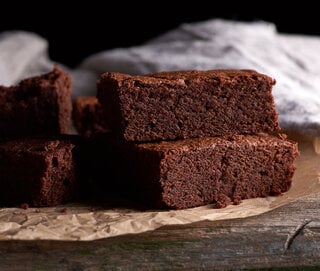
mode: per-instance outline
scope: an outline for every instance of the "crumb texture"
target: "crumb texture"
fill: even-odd
[[[17,86],[7,87],[0,86],[0,138],[5,137],[16,137],[40,134],[46,135],[50,135],[68,133],[71,119],[71,111],[72,107],[71,100],[71,93],[72,81],[70,76],[56,66],[52,72],[39,76],[26,79],[20,82]]]
[[[214,70],[210,71],[191,71],[165,72],[141,76],[133,76],[117,73],[104,73],[98,82],[98,98],[101,104],[112,118],[110,125],[114,133],[122,139],[129,141],[147,141],[181,139],[200,137],[209,137],[234,134],[251,134],[279,130],[278,116],[275,109],[272,93],[272,86],[276,83],[273,79],[265,75],[249,70]]]
[[[75,198],[79,186],[77,174],[78,167],[75,156],[75,141],[71,136],[69,140],[67,137],[54,139],[42,138],[31,138],[19,139],[0,143],[0,178],[2,188],[0,192],[0,201],[1,205],[8,206],[23,204],[34,207],[49,206],[54,206]]]
[[[114,154],[108,165],[114,163],[114,176],[122,190],[126,188],[140,200],[144,199],[148,205],[163,208],[181,209],[216,203],[216,207],[224,207],[231,203],[238,204],[244,199],[258,197],[265,197],[271,195],[278,195],[290,189],[295,168],[294,161],[298,154],[297,145],[290,141],[277,137],[261,134],[259,135],[238,135],[210,138],[198,138],[167,142],[137,144],[111,143]]]
[[[103,133],[107,133],[109,130],[105,121],[101,106],[96,97],[90,96],[84,96],[82,97],[78,97],[73,100],[73,112],[72,110],[73,123],[76,129],[79,134],[85,137],[89,137],[95,134]]]

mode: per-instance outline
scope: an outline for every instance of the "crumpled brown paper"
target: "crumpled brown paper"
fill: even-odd
[[[48,240],[92,240],[131,233],[139,233],[155,229],[165,225],[180,224],[185,224],[205,220],[220,220],[227,219],[242,218],[260,214],[276,208],[301,197],[309,195],[320,191],[320,138],[297,135],[292,135],[289,137],[299,142],[299,149],[301,154],[297,161],[297,169],[294,178],[292,188],[286,193],[281,196],[245,200],[239,206],[231,205],[222,209],[216,209],[211,205],[183,210],[173,211],[140,211],[132,209],[93,209],[89,206],[79,205],[66,205],[53,208],[30,208],[26,210],[15,208],[6,208],[0,209],[0,240],[8,240],[12,239],[25,240],[45,239]]]

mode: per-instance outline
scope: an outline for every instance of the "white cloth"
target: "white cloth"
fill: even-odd
[[[19,31],[13,32],[4,32],[0,34],[0,84],[8,86],[17,83],[23,78],[35,75],[49,71],[53,65],[48,56],[48,45],[47,41],[35,34]]]
[[[115,71],[134,74],[142,74],[166,70],[231,68],[242,69],[253,69],[269,75],[278,81],[273,92],[282,128],[295,129],[307,133],[320,133],[320,37],[293,35],[278,33],[275,26],[271,23],[261,22],[247,23],[215,19],[208,21],[188,24],[184,24],[177,28],[140,46],[128,48],[119,48],[95,54],[85,59],[77,69],[70,71],[74,79],[74,96],[83,95],[95,95],[96,87],[96,80],[101,73],[107,71]],[[0,34],[0,84],[13,84],[24,77],[49,70],[53,65],[47,55],[47,42],[36,34],[21,32],[12,32]]]

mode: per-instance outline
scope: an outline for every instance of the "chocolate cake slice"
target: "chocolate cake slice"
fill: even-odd
[[[239,135],[190,139],[155,143],[122,143],[118,141],[111,140],[108,149],[101,149],[102,144],[97,144],[100,154],[104,152],[106,158],[111,152],[110,158],[106,160],[104,168],[101,172],[108,175],[110,181],[106,183],[106,178],[100,177],[100,181],[110,190],[113,185],[117,186],[123,195],[128,192],[137,199],[142,200],[150,207],[181,209],[215,203],[217,207],[224,207],[231,202],[238,204],[244,199],[274,195],[278,195],[290,189],[295,168],[294,161],[298,154],[297,144],[287,140],[283,137],[261,134],[259,135]]]
[[[185,71],[163,72],[142,76],[132,76],[125,74],[107,72],[102,74],[98,82],[98,98],[107,116],[112,116],[110,127],[114,134],[121,139],[138,142],[148,141],[181,139],[201,137],[208,137],[237,134],[252,134],[279,130],[279,124],[272,94],[272,87],[276,80],[252,70],[212,70],[210,71]]]
[[[27,204],[34,207],[49,206],[53,206],[73,199],[78,195],[79,187],[79,179],[77,175],[77,157],[79,138],[76,136],[58,136],[56,137],[36,137],[12,140],[0,143],[0,182],[1,186],[0,193],[0,205],[5,206],[10,206],[22,204]]]
[[[101,106],[96,97],[88,96],[81,96],[83,97],[78,97],[73,100],[73,109],[72,114],[74,126],[79,134],[85,137],[88,137],[94,134],[105,133],[109,132],[103,115]]]
[[[7,137],[17,137],[31,135],[51,135],[68,133],[71,119],[71,111],[72,107],[71,100],[71,93],[72,81],[70,76],[65,72],[55,66],[52,72],[43,75],[30,78],[23,80],[16,86],[8,87],[0,86],[0,138]]]

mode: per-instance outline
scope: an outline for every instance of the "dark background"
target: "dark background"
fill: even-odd
[[[29,1],[24,1],[24,4],[13,1],[6,5],[6,8],[1,8],[0,23],[0,31],[17,29],[33,31],[48,39],[50,45],[49,50],[50,56],[53,60],[64,63],[72,67],[80,63],[83,58],[95,52],[111,48],[138,45],[185,22],[192,22],[206,20],[213,18],[222,18],[243,21],[263,20],[275,23],[279,32],[320,35],[320,28],[318,10],[315,5],[307,2],[292,4],[288,1],[277,1],[285,8],[280,8],[277,3],[260,1],[252,2],[239,1],[232,3],[225,1],[172,1],[168,2],[149,1],[147,5],[130,2],[87,1],[83,4],[75,2],[73,7],[67,7],[71,3],[51,1],[32,6]]]

